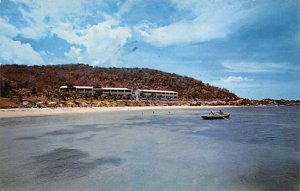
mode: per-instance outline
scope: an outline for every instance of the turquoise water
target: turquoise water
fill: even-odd
[[[0,190],[114,190],[123,191],[147,190],[216,191],[252,191],[256,190],[267,191],[298,191],[299,180],[300,132],[300,107],[242,107],[240,108],[225,108],[221,110],[232,113],[229,121],[222,120],[208,121],[200,119],[201,114],[208,113],[209,109],[156,110],[121,112],[108,112],[38,117],[0,118]]]

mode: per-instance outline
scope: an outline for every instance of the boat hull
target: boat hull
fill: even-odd
[[[230,115],[229,113],[225,114],[222,114],[218,115],[220,114],[210,115],[202,115],[201,117],[206,120],[210,120],[221,119],[227,119],[231,116]]]

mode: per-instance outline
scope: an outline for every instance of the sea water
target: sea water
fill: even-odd
[[[259,191],[295,191],[299,189],[300,125],[300,107],[237,107],[235,108],[215,108],[231,113],[231,118],[227,120],[202,120],[200,116],[209,112],[211,109],[181,109],[108,112],[51,116],[8,118],[0,118],[0,190],[94,190],[139,191],[143,190],[156,191],[163,190],[198,191]]]

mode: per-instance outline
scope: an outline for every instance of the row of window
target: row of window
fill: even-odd
[[[172,95],[177,95],[177,93],[143,93],[142,94],[147,95],[151,95],[162,96],[166,96],[164,95],[168,96],[172,96],[170,95],[174,96]]]
[[[103,93],[132,93],[131,90],[103,90]]]
[[[141,97],[140,99],[144,100],[147,99],[155,99],[168,100],[174,100],[172,99],[176,100],[179,98],[175,96],[171,97],[163,97],[159,98],[157,97],[153,98],[149,97]]]

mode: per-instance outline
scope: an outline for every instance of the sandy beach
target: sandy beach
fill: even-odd
[[[0,118],[15,117],[37,116],[55,115],[68,114],[80,113],[101,112],[126,111],[147,110],[168,109],[200,109],[209,108],[230,107],[237,107],[235,106],[141,106],[137,107],[133,106],[131,107],[98,107],[86,108],[82,107],[66,108],[42,108],[44,109],[36,108],[21,108],[5,109],[1,109],[0,112]]]

